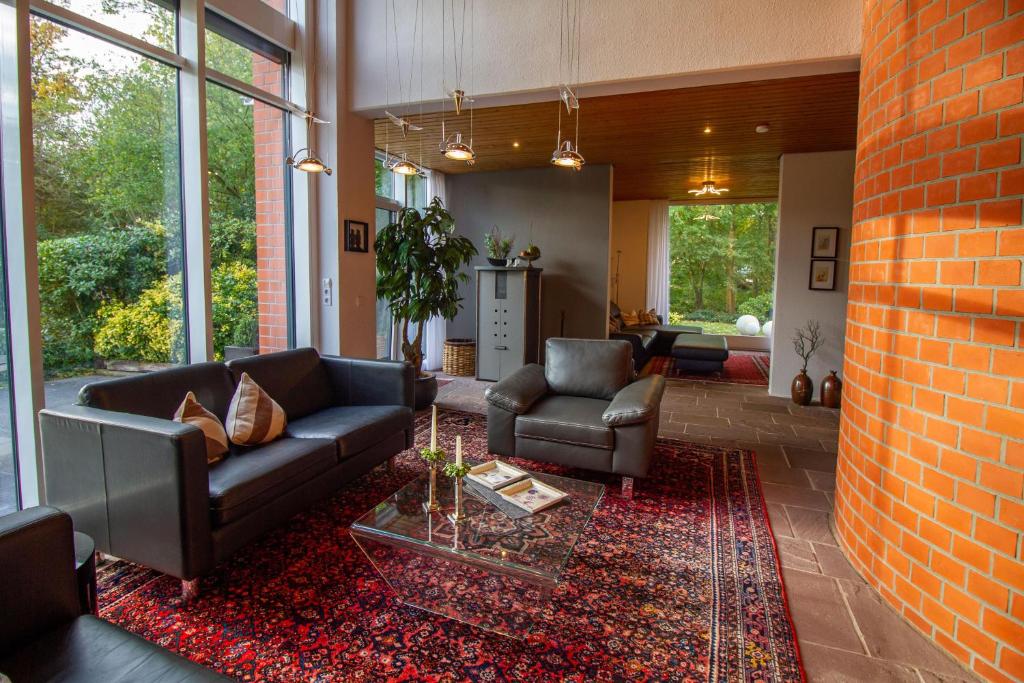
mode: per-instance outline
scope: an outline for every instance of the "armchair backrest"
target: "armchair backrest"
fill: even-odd
[[[563,395],[610,400],[633,379],[632,345],[622,340],[596,340],[551,338],[546,341],[545,360],[545,378],[551,393]]]

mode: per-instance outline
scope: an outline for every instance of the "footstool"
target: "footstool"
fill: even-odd
[[[729,355],[727,340],[723,335],[689,334],[680,334],[672,344],[671,353],[677,371],[683,371],[707,373],[721,371]]]

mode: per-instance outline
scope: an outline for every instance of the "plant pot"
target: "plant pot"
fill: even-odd
[[[487,257],[487,258],[488,263],[492,266],[498,267],[502,267],[507,265],[507,258],[500,258],[502,259]]]
[[[224,360],[227,361],[240,358],[256,355],[258,350],[253,346],[224,346]]]
[[[438,383],[435,375],[431,374],[426,374],[419,377],[415,380],[415,393],[414,406],[416,411],[429,407],[434,401],[438,392]]]
[[[794,403],[803,406],[809,405],[813,396],[813,383],[810,377],[802,370],[794,379],[791,386],[791,396]]]
[[[830,374],[821,382],[821,399],[823,407],[832,408],[839,408],[841,403],[842,383],[835,371],[830,371]]]

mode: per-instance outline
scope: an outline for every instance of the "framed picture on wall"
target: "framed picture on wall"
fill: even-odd
[[[838,257],[838,227],[813,227],[812,249],[811,258],[834,259]]]
[[[345,225],[344,245],[345,251],[367,253],[369,245],[368,242],[368,225],[366,222],[351,220],[345,220],[344,227]]]
[[[812,259],[811,262],[809,285],[809,290],[819,290],[830,291],[835,289],[835,274],[836,260],[830,260]]]

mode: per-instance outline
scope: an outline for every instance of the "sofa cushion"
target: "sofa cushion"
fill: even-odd
[[[247,357],[229,361],[227,365],[237,383],[244,371],[258,384],[284,409],[289,422],[333,405],[334,392],[327,374],[315,349],[304,348],[274,353]]]
[[[339,459],[345,459],[362,451],[382,441],[390,435],[413,428],[413,411],[406,406],[343,406],[328,408],[290,423],[285,431],[288,436],[302,438],[328,439],[337,442]]]
[[[227,433],[232,443],[245,446],[252,446],[269,443],[279,437],[284,431],[286,420],[284,411],[247,373],[243,372],[231,403],[225,425]]]
[[[727,341],[723,335],[688,335],[684,334],[677,337],[672,346],[671,354],[674,358],[681,359],[723,362],[729,357]]]
[[[549,395],[536,403],[527,414],[516,417],[515,434],[516,438],[528,438],[610,450],[614,449],[614,432],[602,421],[602,415],[609,405],[609,401],[582,397]]]
[[[101,681],[105,683],[133,683],[143,681],[158,681],[162,683],[201,683],[230,680],[106,621],[90,615],[83,615],[47,632],[36,640],[0,660],[0,670],[15,682],[42,681]]]
[[[309,439],[283,438],[240,454],[233,454],[209,469],[209,490],[212,522],[216,526],[230,523],[253,511],[268,501],[334,467],[337,463],[336,448],[334,442],[324,439]]]
[[[624,340],[596,340],[551,338],[546,341],[545,358],[545,376],[550,392],[555,394],[609,400],[633,378],[632,346]]]
[[[195,395],[197,401],[221,420],[225,419],[235,386],[231,374],[223,363],[207,362],[92,383],[85,386],[79,391],[79,404],[102,409],[170,420],[186,394],[191,390]]]

